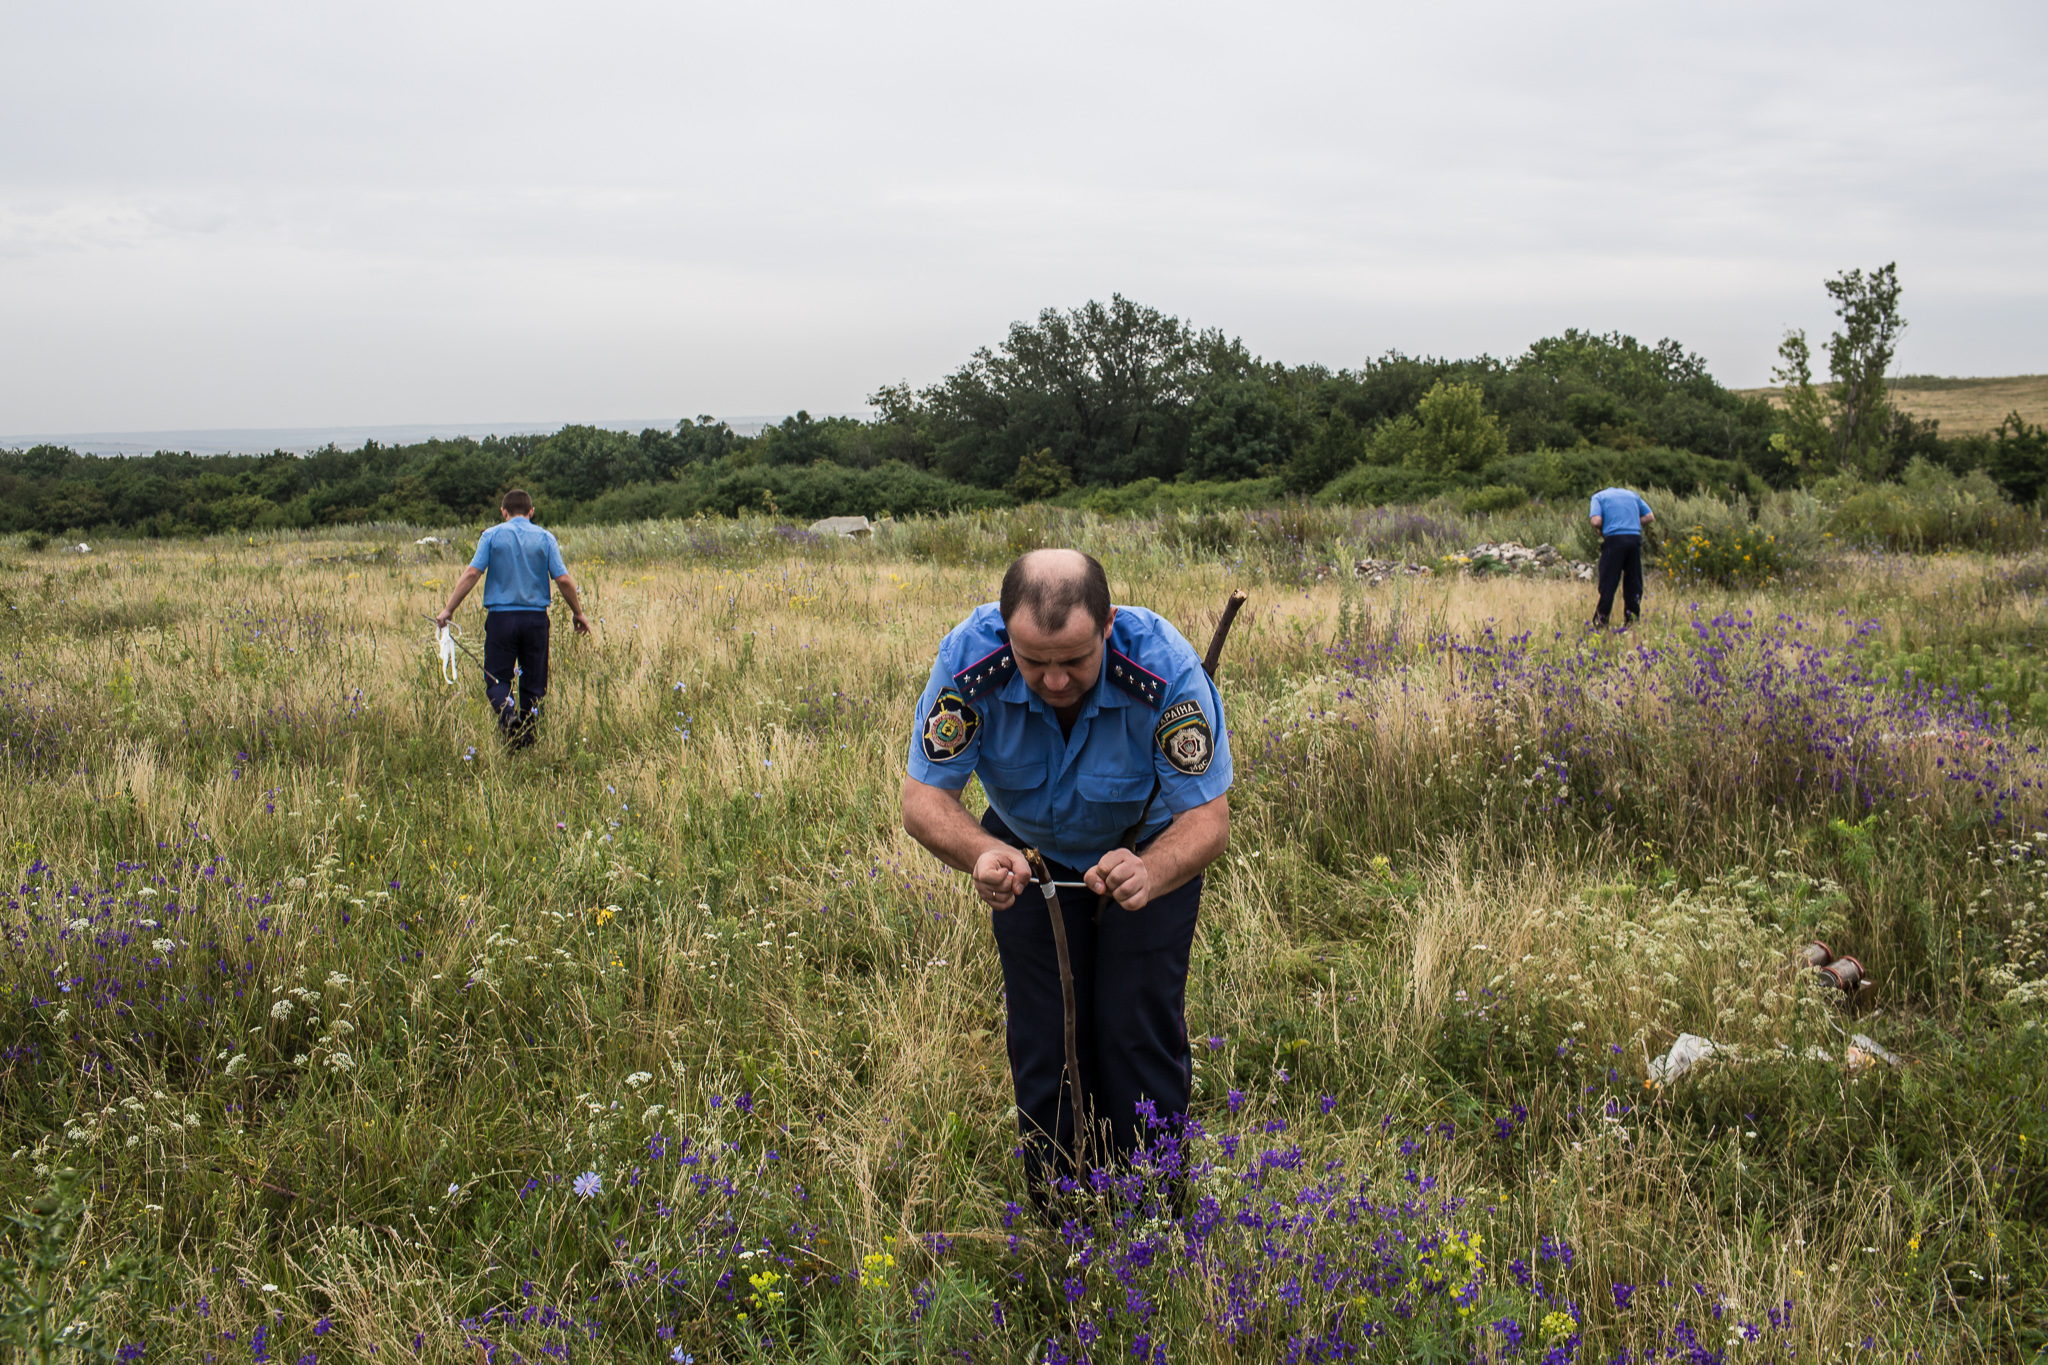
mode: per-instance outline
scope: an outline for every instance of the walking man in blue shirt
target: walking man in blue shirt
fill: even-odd
[[[558,586],[571,611],[575,632],[590,634],[577,589],[567,571],[554,535],[530,522],[534,504],[526,491],[513,489],[501,500],[501,523],[483,532],[471,564],[462,572],[435,624],[446,627],[462,601],[480,579],[487,579],[483,599],[487,612],[484,657],[486,692],[509,748],[520,749],[532,745],[548,678],[550,581]],[[512,694],[516,665],[518,684],[517,703]]]
[[[1621,586],[1625,615],[1623,632],[1639,618],[1643,586],[1641,546],[1643,524],[1654,520],[1654,514],[1646,502],[1631,490],[1611,486],[1591,496],[1590,521],[1603,534],[1598,570],[1598,601],[1591,625],[1604,628],[1608,623],[1617,585]]]
[[[945,638],[918,707],[901,803],[905,830],[943,862],[966,874],[990,910],[1008,1006],[1008,1046],[1018,1118],[1033,1195],[1042,1201],[1056,1172],[1076,1170],[1076,1101],[1089,1130],[1081,1139],[1096,1159],[1128,1155],[1145,1140],[1145,1116],[1168,1122],[1187,1111],[1192,1063],[1183,1016],[1186,984],[1204,869],[1225,850],[1233,767],[1218,693],[1190,644],[1167,621],[1144,608],[1112,605],[1102,565],[1079,551],[1040,549],[1009,566],[998,602],[980,606]],[[1052,921],[1021,848],[1038,847],[1060,889],[1057,905],[1071,953],[1080,1076],[1065,1076],[1065,1014]],[[961,798],[970,776],[979,776],[990,806],[978,823]]]

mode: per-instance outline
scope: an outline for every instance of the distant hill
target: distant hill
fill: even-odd
[[[1992,432],[2015,409],[2029,422],[2048,425],[2048,374],[1985,378],[1965,378],[1911,375],[1891,381],[1892,401],[1916,418],[1939,420],[1941,436],[1952,437]],[[1781,405],[1782,388],[1767,387],[1735,391],[1743,397],[1760,397]]]

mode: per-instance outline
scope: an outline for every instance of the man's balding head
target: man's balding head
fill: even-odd
[[[1049,632],[1062,632],[1075,609],[1083,611],[1098,631],[1107,625],[1112,609],[1105,571],[1096,559],[1082,552],[1065,549],[1040,549],[1021,556],[1006,570],[1001,589],[999,608],[1006,623],[1015,622],[1020,612],[1029,612],[1040,629]]]

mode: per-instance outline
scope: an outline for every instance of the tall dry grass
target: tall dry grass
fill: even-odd
[[[2039,606],[1962,561],[1847,560],[1823,597],[1653,592],[1651,626],[1629,643],[1584,640],[1581,585],[1448,576],[1365,593],[1337,572],[1369,526],[1308,518],[1202,555],[1191,527],[1040,514],[905,526],[878,544],[811,544],[755,526],[595,528],[564,536],[599,629],[589,641],[562,633],[541,744],[518,758],[499,751],[470,660],[456,689],[438,681],[426,626],[461,558],[367,534],[10,558],[1,822],[16,875],[0,1018],[6,1197],[26,1198],[63,1162],[96,1178],[87,1260],[139,1240],[161,1272],[116,1325],[158,1359],[246,1352],[259,1325],[273,1357],[470,1359],[491,1343],[532,1356],[539,1329],[481,1320],[492,1306],[603,1304],[600,1337],[559,1336],[575,1360],[765,1351],[738,1318],[763,1238],[801,1294],[772,1353],[841,1358],[1033,1354],[1077,1330],[1060,1297],[1071,1248],[1004,1214],[1022,1195],[1010,1115],[1000,983],[981,910],[900,828],[893,808],[912,705],[941,634],[992,591],[1007,554],[1057,536],[1106,555],[1119,598],[1158,608],[1200,644],[1230,586],[1253,586],[1223,673],[1239,778],[1231,853],[1212,871],[1189,985],[1199,1118],[1217,1133],[1284,1118],[1316,1163],[1344,1161],[1379,1201],[1411,1198],[1420,1171],[1488,1229],[1501,1313],[1512,1307],[1506,1262],[1563,1238],[1585,1355],[1649,1348],[1678,1323],[1757,1322],[1812,1355],[1874,1341],[1928,1358],[2009,1358],[2040,1255],[2021,1152],[2024,1034],[1997,1071],[1956,1039],[1978,1017],[1972,962],[2010,920],[1964,919],[1983,804],[1947,776],[1980,739],[1951,725],[1893,743],[1880,804],[1801,792],[1793,750],[1674,709],[1695,619],[1794,612],[1838,652],[1879,609],[1893,630],[1937,628],[1961,609],[2031,621]],[[1896,992],[1875,1029],[1910,1067],[1844,1072],[1844,1020],[1785,964],[1816,933],[1862,945]],[[1194,1274],[1166,1313],[1176,1356],[1286,1358],[1288,1335],[1219,1336],[1225,1291]],[[1683,1030],[1735,1048],[1681,1085],[1645,1091],[1646,1065]],[[885,1312],[858,1287],[864,1259],[892,1247],[904,1265]],[[1619,756],[1597,771],[1558,742],[1564,718]],[[1938,1096],[1965,1083],[2000,1117],[1965,1123]],[[633,1277],[651,1257],[684,1279],[658,1294]],[[1759,668],[1780,645],[1752,636],[1735,652]],[[678,1166],[683,1138],[724,1165]],[[606,1193],[583,1201],[568,1186],[588,1170]]]

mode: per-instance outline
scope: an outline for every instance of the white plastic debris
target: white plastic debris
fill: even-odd
[[[437,629],[437,639],[442,676],[445,682],[452,685],[457,681],[457,671],[456,658],[458,648],[452,636],[450,627],[442,626]]]
[[[865,516],[835,516],[821,519],[812,523],[809,528],[814,534],[839,536],[843,538],[854,539],[871,536],[876,528]]]
[[[1667,1084],[1683,1075],[1699,1062],[1727,1050],[1704,1037],[1682,1032],[1665,1055],[1650,1063],[1649,1078],[1660,1085]]]
[[[420,538],[415,541],[415,545],[421,546],[438,545],[447,543],[444,539],[436,536],[428,535]]]

